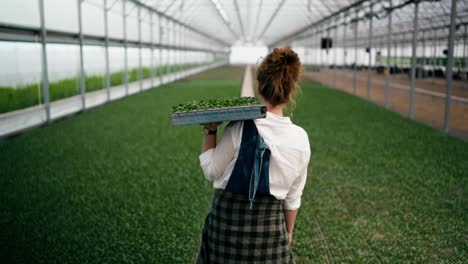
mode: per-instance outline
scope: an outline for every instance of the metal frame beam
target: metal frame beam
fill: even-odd
[[[217,13],[225,25],[231,33],[236,39],[239,39],[240,37],[234,30],[229,22],[225,20],[225,19],[221,13],[221,11],[216,7],[214,2],[212,1],[210,1],[214,7]]]
[[[80,93],[82,104],[82,110],[86,110],[85,98],[86,90],[85,75],[84,64],[83,43],[83,35],[82,14],[82,4],[83,0],[77,0],[78,10],[78,15],[79,37],[79,44],[80,66],[80,72],[79,81]]]
[[[456,22],[456,13],[457,9],[456,5],[458,0],[453,0],[451,1],[450,24],[449,32],[448,47],[448,52],[447,56],[448,56],[446,75],[447,80],[446,83],[446,96],[444,122],[444,129],[447,133],[449,130],[450,124],[451,96],[452,92],[453,68],[454,46],[454,39],[456,28],[455,26]]]
[[[43,91],[43,95],[44,99],[43,99],[46,116],[46,122],[51,122],[50,111],[50,101],[48,72],[47,49],[47,33],[46,29],[45,20],[44,0],[39,0],[39,4],[40,20],[41,28],[40,35],[41,47],[42,77]]]
[[[166,18],[168,20],[181,25],[200,35],[205,37],[206,38],[211,39],[215,41],[224,46],[231,46],[231,45],[223,40],[214,37],[208,34],[184,23],[176,19],[161,12],[160,11],[137,0],[126,0],[132,2],[157,14],[162,17]]]
[[[285,1],[286,0],[281,0],[281,1],[276,8],[272,15],[269,19],[267,23],[266,23],[264,28],[260,34],[257,38],[257,40],[262,39],[264,35],[268,29],[271,25],[274,19],[275,19],[281,8],[284,5]],[[270,44],[269,46],[271,46]]]
[[[103,5],[104,3],[103,13],[104,11],[104,20],[105,40],[105,69],[106,71],[105,76],[106,74],[105,80],[105,84],[107,99],[108,103],[110,100],[110,88],[111,84],[110,79],[110,70],[109,49],[109,37],[108,20],[108,16],[107,1],[109,0],[104,0]]]
[[[416,74],[416,64],[417,50],[418,28],[419,3],[419,1],[415,1],[414,6],[414,15],[412,39],[412,57],[411,62],[410,83],[410,98],[409,113],[409,117],[414,120],[414,97],[416,82],[415,84]]]
[[[19,26],[4,23],[0,23],[0,41],[25,42],[30,42],[37,43],[41,42],[42,29],[33,27]],[[79,45],[80,41],[80,36],[78,33],[74,33],[52,30],[47,30],[47,43],[70,44]],[[187,47],[182,48],[178,46],[147,42],[141,42],[142,46],[148,48],[163,48],[179,50],[195,51],[210,52],[214,51],[218,53],[230,53],[225,49],[214,50],[211,48]],[[139,41],[129,40],[117,38],[112,38],[108,37],[108,42],[109,46],[122,47],[126,45],[129,47],[139,47],[140,43]],[[106,46],[106,36],[98,36],[83,34],[83,44],[87,45]]]
[[[240,13],[240,9],[238,4],[238,0],[234,0],[234,4],[236,12],[236,13],[239,23],[241,31],[242,37],[245,41],[246,38],[246,33],[245,35],[244,25],[243,25]]]
[[[287,40],[306,32],[312,28],[313,28],[334,17],[342,13],[352,9],[358,7],[364,3],[372,0],[359,0],[361,1],[357,1],[351,5],[350,5],[335,12],[317,21],[305,26],[298,30],[285,36],[280,38],[272,43],[271,43],[267,46],[275,46],[279,43]]]

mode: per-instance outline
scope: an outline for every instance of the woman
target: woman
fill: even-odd
[[[293,262],[290,248],[292,240],[295,220],[301,200],[301,196],[307,177],[307,168],[310,156],[310,148],[307,133],[301,128],[293,124],[289,117],[283,116],[283,111],[288,102],[294,102],[293,97],[297,89],[297,83],[302,72],[302,67],[298,55],[289,48],[276,48],[264,59],[257,72],[257,89],[261,102],[267,106],[268,111],[264,119],[231,122],[225,129],[220,143],[216,147],[216,130],[219,123],[206,124],[204,141],[200,158],[201,166],[206,177],[214,183],[214,194],[212,207],[205,221],[200,249],[196,258],[196,263],[245,263],[260,262],[289,263]]]

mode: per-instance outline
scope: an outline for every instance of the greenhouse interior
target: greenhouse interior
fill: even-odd
[[[0,181],[1,218],[0,259],[5,263],[195,263],[219,263],[210,261],[200,262],[198,256],[206,214],[212,210],[213,184],[204,176],[199,157],[204,136],[203,121],[188,120],[185,126],[176,123],[174,108],[197,113],[194,109],[185,110],[180,105],[190,102],[218,102],[223,98],[249,97],[260,98],[262,65],[268,62],[268,54],[285,47],[291,48],[300,59],[301,74],[293,105],[285,115],[307,133],[311,151],[305,183],[289,249],[294,263],[467,263],[468,253],[468,0],[82,0],[1,0],[0,5]],[[222,263],[280,263],[245,259],[241,262],[224,255]],[[220,130],[227,131],[229,119],[220,119]],[[229,99],[231,105],[242,99]]]

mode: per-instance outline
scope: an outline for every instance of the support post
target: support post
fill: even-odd
[[[150,19],[150,41],[151,45],[150,50],[151,53],[150,58],[150,70],[151,88],[155,87],[154,86],[155,69],[154,62],[154,40],[153,15],[155,15],[151,12],[149,13]]]
[[[138,31],[139,51],[139,67],[138,71],[139,85],[139,90],[142,91],[143,87],[143,79],[142,52],[142,37],[141,26],[142,22],[141,15],[141,8],[138,4],[137,8],[138,24]]]
[[[390,64],[391,59],[392,33],[392,16],[393,12],[392,9],[393,5],[392,4],[392,0],[389,0],[389,7],[388,22],[387,43],[387,59],[386,66],[385,87],[385,96],[384,94],[385,107],[388,109],[390,106],[389,102],[390,82],[390,74],[391,68]]]
[[[357,75],[356,77],[357,64],[358,54],[357,56],[358,48],[358,43],[357,39],[358,35],[358,26],[359,22],[358,17],[359,19],[359,12],[357,8],[356,11],[356,20],[355,24],[354,43],[354,58],[353,77],[353,94],[357,95],[356,94],[357,88]]]
[[[158,73],[159,80],[161,86],[163,83],[163,73],[162,69],[164,65],[163,66],[162,51],[162,46],[161,48],[162,42],[162,29],[163,31],[162,23],[162,19],[160,15],[158,15],[158,19],[159,33],[158,41],[160,45],[159,49],[158,47],[159,54]]]
[[[432,43],[433,45],[432,62],[431,60],[432,68],[432,75],[431,73],[432,84],[434,84],[435,72],[436,68],[437,52],[437,36],[438,38],[437,30],[434,30],[434,38]]]
[[[422,44],[422,53],[421,55],[423,59],[421,61],[422,64],[420,64],[422,72],[421,73],[421,77],[425,78],[426,76],[425,65],[426,67],[426,40],[425,31],[422,31],[422,40],[421,38]]]
[[[368,45],[369,52],[368,55],[368,70],[367,89],[367,98],[371,100],[371,96],[372,74],[371,68],[372,64],[372,48],[373,28],[373,3],[371,2],[369,7],[370,11],[369,25]]]
[[[463,44],[463,57],[464,67],[463,67],[465,75],[465,76],[463,77],[468,78],[467,73],[468,75],[468,70],[467,72],[468,66],[468,60],[466,56],[466,52],[467,38],[467,24],[465,24],[464,27]],[[465,88],[468,88],[466,84],[468,84],[468,80],[466,78],[465,81]]]
[[[329,46],[327,43],[326,50],[326,62],[327,68],[328,86],[331,86],[331,81],[330,83],[331,75],[330,63],[329,54]],[[328,40],[330,37],[330,30],[332,30],[328,27],[326,30],[326,36]]]
[[[106,89],[107,101],[108,103],[110,100],[110,88],[111,84],[110,81],[110,73],[109,52],[109,41],[108,20],[108,13],[107,0],[104,0],[104,16],[105,36],[105,70],[106,68],[105,85]]]
[[[414,97],[415,89],[416,67],[417,40],[418,34],[418,17],[419,1],[415,1],[414,4],[414,18],[413,25],[412,46],[412,56],[411,65],[410,96],[410,103],[409,116],[412,120],[414,117]]]
[[[86,110],[85,99],[86,88],[85,79],[84,65],[83,50],[83,39],[82,18],[82,0],[77,0],[78,8],[78,16],[79,36],[79,40],[80,60],[80,72],[79,81],[80,93],[82,104],[82,110]]]
[[[333,85],[335,89],[337,89],[336,85],[337,63],[337,45],[338,29],[338,25],[336,24],[335,30],[334,33],[335,45],[333,53],[334,56],[333,61],[333,81]],[[337,23],[337,21],[335,22]]]
[[[347,21],[347,15],[345,12],[344,16],[343,35],[343,40],[342,38],[343,46],[343,73],[345,73],[347,69],[347,44],[346,40],[347,26],[348,26]],[[346,78],[342,78],[343,91],[344,90],[346,90]]]
[[[129,93],[128,80],[128,54],[127,31],[126,22],[127,18],[126,5],[126,0],[122,0],[123,10],[122,14],[123,16],[123,24],[124,44],[124,77],[125,93],[126,97]]]
[[[449,131],[450,123],[450,118],[451,96],[452,88],[453,70],[453,66],[454,44],[455,35],[456,17],[457,8],[456,6],[457,0],[452,0],[451,3],[452,3],[450,17],[449,39],[448,44],[448,58],[446,72],[446,97],[444,123],[444,129],[447,133]]]
[[[50,111],[50,102],[49,85],[48,72],[47,49],[47,35],[45,21],[44,0],[39,0],[40,23],[41,29],[41,53],[42,73],[43,95],[43,99],[46,116],[46,122],[51,122]]]

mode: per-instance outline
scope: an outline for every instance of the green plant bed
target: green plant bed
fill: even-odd
[[[239,96],[241,81],[216,81],[191,79],[150,90],[87,111],[81,114],[0,143],[0,229],[0,255],[4,263],[191,263],[197,251],[204,219],[209,210],[213,185],[204,178],[198,159],[203,135],[202,126],[189,126],[172,129],[167,109],[181,101],[201,100]],[[313,83],[302,83],[302,96],[298,97],[293,122],[307,130],[310,139],[312,155],[293,240],[293,253],[297,263],[462,263],[466,256],[466,237],[468,176],[468,143],[400,116],[359,98]]]
[[[0,114],[3,113],[37,105],[43,100],[42,84],[31,84],[18,87],[0,87]],[[50,100],[53,101],[59,100],[79,94],[79,78],[69,78],[58,81],[49,82]],[[86,90],[88,92],[99,90],[105,88],[105,75],[93,75],[85,78]],[[122,71],[110,73],[110,85],[113,86],[122,85],[124,82],[124,72]],[[138,68],[135,68],[128,71],[129,82],[134,82],[139,80],[139,72]],[[169,66],[155,67],[155,78],[160,74],[165,74],[169,73]],[[180,71],[199,66],[201,64],[184,64],[177,66],[176,70]],[[151,74],[151,69],[146,67],[142,68],[143,79],[150,78]]]
[[[16,110],[27,107],[33,106],[39,104],[42,100],[42,86],[37,84],[35,85],[28,85],[16,88],[6,87],[0,87],[0,113],[3,113]]]

